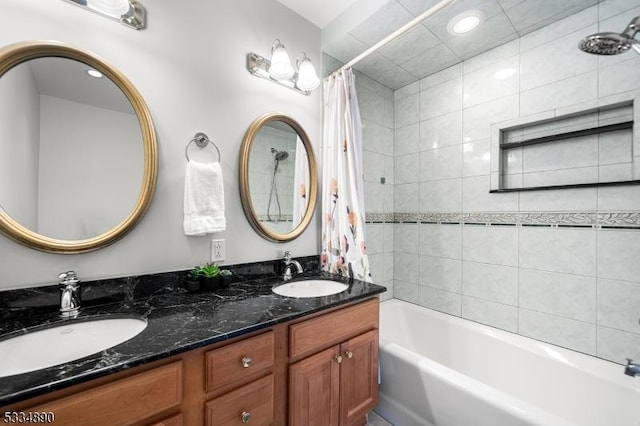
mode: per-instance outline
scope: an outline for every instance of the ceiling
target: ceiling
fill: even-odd
[[[31,60],[23,65],[30,68],[34,77],[35,83],[40,94],[50,96],[97,107],[130,114],[135,114],[129,101],[124,94],[112,81],[105,77],[97,79],[88,76],[86,72],[90,67],[80,62],[71,59],[52,57],[45,57]],[[13,69],[21,69],[20,65]]]
[[[361,61],[355,68],[388,87],[395,90],[422,78],[531,32],[596,4],[599,0],[458,0]],[[347,62],[383,38],[439,2],[439,0],[390,0],[363,21],[343,30],[329,39],[323,36],[323,51],[342,62]],[[482,10],[486,16],[483,24],[467,34],[453,35],[446,30],[447,24],[454,16],[472,9]]]
[[[321,28],[325,26],[336,18],[350,6],[358,0],[325,0],[321,1],[299,0],[276,0]]]

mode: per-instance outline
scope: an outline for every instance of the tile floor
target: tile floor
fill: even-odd
[[[368,416],[368,421],[366,426],[393,426],[392,424],[388,422],[382,417],[373,411],[371,411]]]

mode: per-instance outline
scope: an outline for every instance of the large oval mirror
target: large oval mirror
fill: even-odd
[[[44,251],[64,253],[76,253],[94,250],[112,243],[126,234],[140,219],[149,206],[154,191],[157,171],[157,147],[151,116],[139,92],[119,71],[92,53],[56,42],[17,43],[0,50],[0,231],[21,244]]]
[[[290,117],[279,114],[269,114],[256,119],[250,126],[243,140],[240,158],[240,181],[241,199],[245,214],[254,229],[262,236],[270,241],[283,242],[297,238],[309,224],[315,208],[317,189],[317,166],[309,139],[302,127]]]

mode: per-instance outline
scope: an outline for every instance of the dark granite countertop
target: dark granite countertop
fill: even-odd
[[[85,307],[76,320],[62,320],[54,313],[37,316],[5,315],[0,325],[0,340],[23,333],[33,327],[57,325],[63,322],[122,316],[145,318],[149,324],[140,334],[121,344],[90,356],[64,364],[27,373],[0,378],[0,406],[16,402],[187,351],[239,336],[333,307],[365,299],[386,291],[385,287],[356,280],[350,282],[334,275],[318,272],[312,272],[293,279],[310,278],[331,279],[349,284],[349,288],[344,292],[330,296],[297,299],[275,295],[271,289],[283,281],[275,274],[233,283],[227,288],[211,292],[189,293],[179,287],[138,298],[127,298],[118,302]]]

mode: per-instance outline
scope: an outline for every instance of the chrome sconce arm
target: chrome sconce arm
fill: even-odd
[[[137,30],[145,29],[146,24],[146,9],[136,0],[63,0],[69,3],[85,8],[100,15],[119,22],[124,25]],[[104,9],[100,6],[105,5],[108,9],[110,6],[113,10]]]
[[[288,79],[278,80],[271,77],[268,70],[269,70],[271,64],[270,60],[255,53],[249,53],[247,56],[247,68],[250,73],[257,77],[269,80],[276,83],[305,95],[310,95],[312,91],[306,90],[302,90],[297,87],[296,83],[298,76],[297,72],[291,77]]]
[[[320,80],[317,75],[315,68],[308,57],[305,53],[301,53],[297,56],[296,63],[297,73],[292,64],[284,46],[279,39],[275,39],[271,48],[271,60],[254,53],[247,54],[247,69],[252,75],[269,80],[296,91],[305,95],[310,95],[312,91],[320,85]]]

